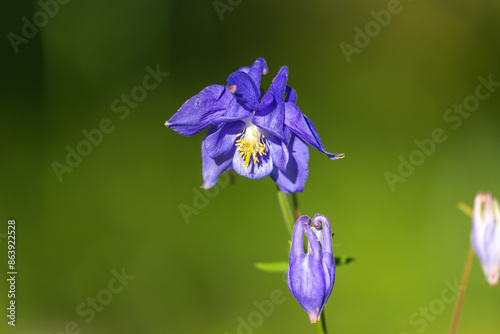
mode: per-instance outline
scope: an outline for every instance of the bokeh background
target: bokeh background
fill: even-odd
[[[318,1],[220,0],[227,9],[219,15],[212,1],[121,0],[56,2],[58,9],[15,53],[8,34],[23,35],[24,16],[30,23],[50,0],[1,2],[2,43],[0,205],[2,254],[6,254],[7,219],[17,219],[17,327],[6,326],[7,284],[1,283],[2,333],[316,333],[305,314],[287,290],[281,275],[256,271],[254,262],[287,260],[288,238],[277,203],[275,186],[270,178],[254,181],[238,178],[234,186],[219,185],[204,204],[193,204],[202,181],[200,147],[203,134],[186,138],[164,127],[164,122],[189,98],[211,83],[225,84],[227,76],[241,66],[249,65],[258,57],[265,57],[271,71],[262,82],[265,88],[283,64],[290,68],[289,83],[299,93],[298,107],[313,120],[328,151],[347,154],[344,160],[332,161],[311,148],[309,179],[299,201],[303,214],[323,213],[333,221],[335,255],[353,256],[357,261],[337,269],[336,285],[326,307],[326,320],[331,333],[447,333],[454,305],[443,301],[442,292],[459,279],[469,244],[470,219],[455,207],[460,200],[471,205],[477,191],[484,190],[500,196],[498,173],[500,165],[500,86],[455,129],[442,117],[448,109],[474,94],[481,76],[500,82],[500,4],[496,0],[458,1]],[[459,324],[459,333],[499,333],[500,287],[489,287],[475,258]],[[414,141],[428,139],[437,127],[447,136],[404,181],[390,187],[384,173],[398,173],[399,155],[406,159],[418,148]],[[110,130],[85,158],[59,180],[53,168],[54,161],[65,165],[68,145],[74,150],[85,137],[82,131],[97,129],[104,118],[110,120]],[[148,67],[170,73],[127,113],[113,111],[112,103],[142,84]],[[342,42],[355,46],[356,26],[363,30],[374,17],[371,11],[387,10],[388,6],[399,10],[385,27],[372,31],[369,42],[347,60],[340,47]],[[268,300],[275,289],[283,293],[284,302],[248,329],[238,325],[258,310],[254,303]],[[107,294],[114,270],[134,276],[119,293]],[[106,302],[91,320],[88,302],[97,297]],[[186,220],[180,212],[183,205],[197,210]]]

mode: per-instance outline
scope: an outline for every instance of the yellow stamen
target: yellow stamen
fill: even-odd
[[[253,157],[253,163],[257,164],[259,161],[257,154],[261,156],[266,155],[265,150],[265,144],[260,141],[265,137],[261,132],[261,130],[251,123],[247,127],[244,132],[238,134],[237,137],[243,136],[236,141],[237,150],[242,158],[244,162],[244,167],[247,168],[250,162],[251,157]]]

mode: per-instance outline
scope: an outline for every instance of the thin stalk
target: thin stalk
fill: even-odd
[[[294,216],[295,216],[295,220],[297,220],[299,219],[301,215],[299,206],[298,201],[297,193],[292,193],[293,208]]]
[[[466,287],[468,280],[474,253],[472,246],[470,246],[468,252],[459,288],[459,293],[457,297],[457,300],[455,304],[454,314],[452,319],[452,323],[450,331],[450,334],[456,333],[458,325],[463,299],[465,292]]]
[[[450,334],[455,334],[457,329],[463,300],[470,272],[471,266],[473,260],[474,252],[472,246],[469,246],[464,268],[462,274],[461,280],[459,288],[459,293],[456,301],[450,330]],[[460,201],[457,206],[459,210],[463,212],[470,217],[472,217],[473,212],[471,208],[466,204]]]
[[[290,241],[291,239],[294,223],[293,217],[291,211],[286,195],[282,191],[278,191],[277,196],[278,194],[278,200],[281,210],[282,214],[285,224],[285,226],[290,236]]]

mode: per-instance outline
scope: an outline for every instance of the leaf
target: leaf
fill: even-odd
[[[470,207],[466,204],[462,202],[460,202],[457,204],[457,208],[468,216],[471,217],[472,217],[473,213],[472,208]]]
[[[254,264],[256,268],[262,271],[267,272],[275,272],[277,273],[282,272],[286,272],[288,266],[288,262],[284,261],[279,261],[281,262],[258,262]]]
[[[277,262],[257,262],[253,265],[258,269],[265,272],[276,272],[274,273],[286,272],[288,266],[288,262],[284,261],[279,261]],[[354,261],[355,259],[351,257],[345,256],[342,256],[338,257],[334,257],[336,266],[339,266],[348,264]]]
[[[354,261],[355,259],[351,257],[343,256],[339,257],[335,257],[335,265],[337,266],[349,264],[349,263]]]

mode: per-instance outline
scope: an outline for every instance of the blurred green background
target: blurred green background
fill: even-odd
[[[306,315],[290,294],[280,275],[260,272],[253,267],[254,261],[284,261],[288,255],[288,239],[277,203],[274,182],[269,178],[256,181],[238,178],[234,186],[218,187],[201,210],[184,220],[179,205],[191,206],[202,182],[200,147],[203,134],[185,138],[163,125],[188,98],[210,84],[225,84],[228,74],[264,56],[271,71],[263,81],[265,89],[283,64],[290,68],[289,83],[299,93],[298,107],[313,120],[328,151],[347,154],[345,159],[333,162],[311,148],[308,183],[299,200],[303,215],[325,214],[333,223],[335,255],[355,256],[356,262],[338,269],[334,290],[326,306],[326,320],[331,333],[447,333],[454,305],[443,301],[441,292],[460,277],[469,243],[470,219],[456,209],[458,200],[471,204],[476,192],[482,189],[500,197],[498,174],[500,163],[500,89],[496,88],[455,130],[443,117],[448,109],[475,94],[479,75],[500,83],[500,3],[494,0],[464,1],[403,0],[398,4],[393,1],[219,1],[229,7],[219,15],[212,1],[112,0],[72,1],[50,8],[47,1],[2,2],[1,162],[0,239],[2,252],[6,253],[7,219],[17,219],[17,327],[12,329],[3,314],[2,333],[223,333],[316,333]],[[500,287],[489,287],[475,258],[459,324],[459,333],[499,333]],[[428,139],[435,128],[441,128],[447,137],[405,180],[390,187],[384,173],[398,173],[399,155],[406,159],[418,148],[414,141]],[[97,129],[104,118],[111,124],[97,146],[59,180],[53,168],[54,161],[66,165],[67,146],[73,149],[86,138],[82,131]],[[136,105],[115,113],[112,104],[124,94],[140,93],[148,67],[170,73]],[[274,290],[282,291],[284,300],[267,316],[255,317],[256,303],[268,300]],[[364,32],[367,23],[372,37],[347,60],[340,46],[344,42],[355,47],[356,26]],[[34,35],[13,47],[11,32],[22,38],[25,21],[33,22],[33,15],[43,24]],[[107,293],[114,271],[134,276],[119,293]],[[381,10],[398,8],[388,24],[369,24]],[[106,303],[91,318],[88,303],[93,297]],[[7,306],[7,286],[3,280],[0,293],[4,313]],[[243,328],[238,319],[253,317],[254,326]]]

